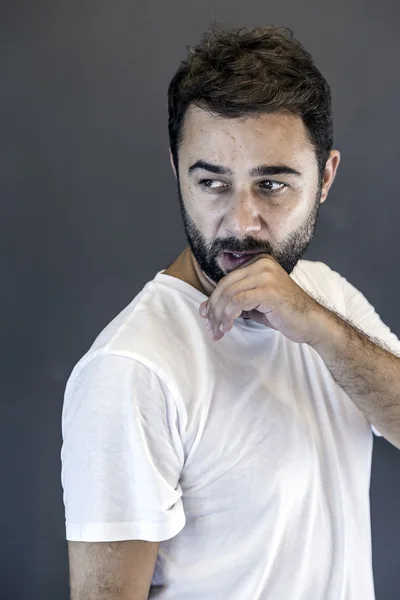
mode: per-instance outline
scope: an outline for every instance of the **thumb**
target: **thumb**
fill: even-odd
[[[248,318],[250,318],[255,321],[259,323],[267,326],[271,328],[272,329],[276,330],[276,327],[273,326],[268,319],[268,317],[263,313],[255,309],[254,309],[250,311],[243,311],[242,315],[243,313]]]

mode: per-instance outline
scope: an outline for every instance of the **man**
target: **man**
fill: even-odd
[[[369,485],[373,439],[371,428],[400,448],[400,343],[357,288],[322,262],[301,260],[312,238],[320,205],[325,201],[339,165],[340,151],[333,150],[330,88],[308,54],[287,28],[265,27],[231,30],[214,27],[183,63],[169,86],[170,159],[174,171],[188,246],[168,268],[160,272],[102,332],[75,367],[67,383],[63,412],[62,479],[73,599],[252,600],[372,600],[374,596],[370,538]]]

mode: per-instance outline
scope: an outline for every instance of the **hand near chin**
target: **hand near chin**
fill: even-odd
[[[232,329],[234,321],[239,317],[250,318],[259,323],[279,331],[289,339],[295,342],[312,344],[317,342],[321,327],[321,316],[325,309],[299,286],[295,282],[271,255],[265,254],[259,254],[229,273],[221,279],[208,299],[200,305],[200,315],[208,320],[210,327],[210,335],[216,342]]]

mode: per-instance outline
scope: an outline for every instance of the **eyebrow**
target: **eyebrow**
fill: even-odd
[[[302,173],[297,170],[286,165],[260,165],[250,170],[249,173],[251,177],[276,175],[283,174],[295,175],[301,177]],[[215,174],[224,175],[234,175],[234,172],[229,168],[224,166],[212,164],[203,160],[199,160],[189,167],[188,172],[189,175],[199,169],[207,170]]]

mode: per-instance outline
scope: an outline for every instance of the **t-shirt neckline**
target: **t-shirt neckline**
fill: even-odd
[[[157,272],[156,276],[154,277],[154,281],[165,284],[171,287],[171,286],[189,296],[200,303],[204,301],[207,297],[204,293],[199,290],[188,283],[174,276],[166,274],[164,269]],[[272,333],[277,331],[259,323],[258,323],[252,319],[239,318],[235,320],[235,324],[243,328],[265,333],[268,332]]]

